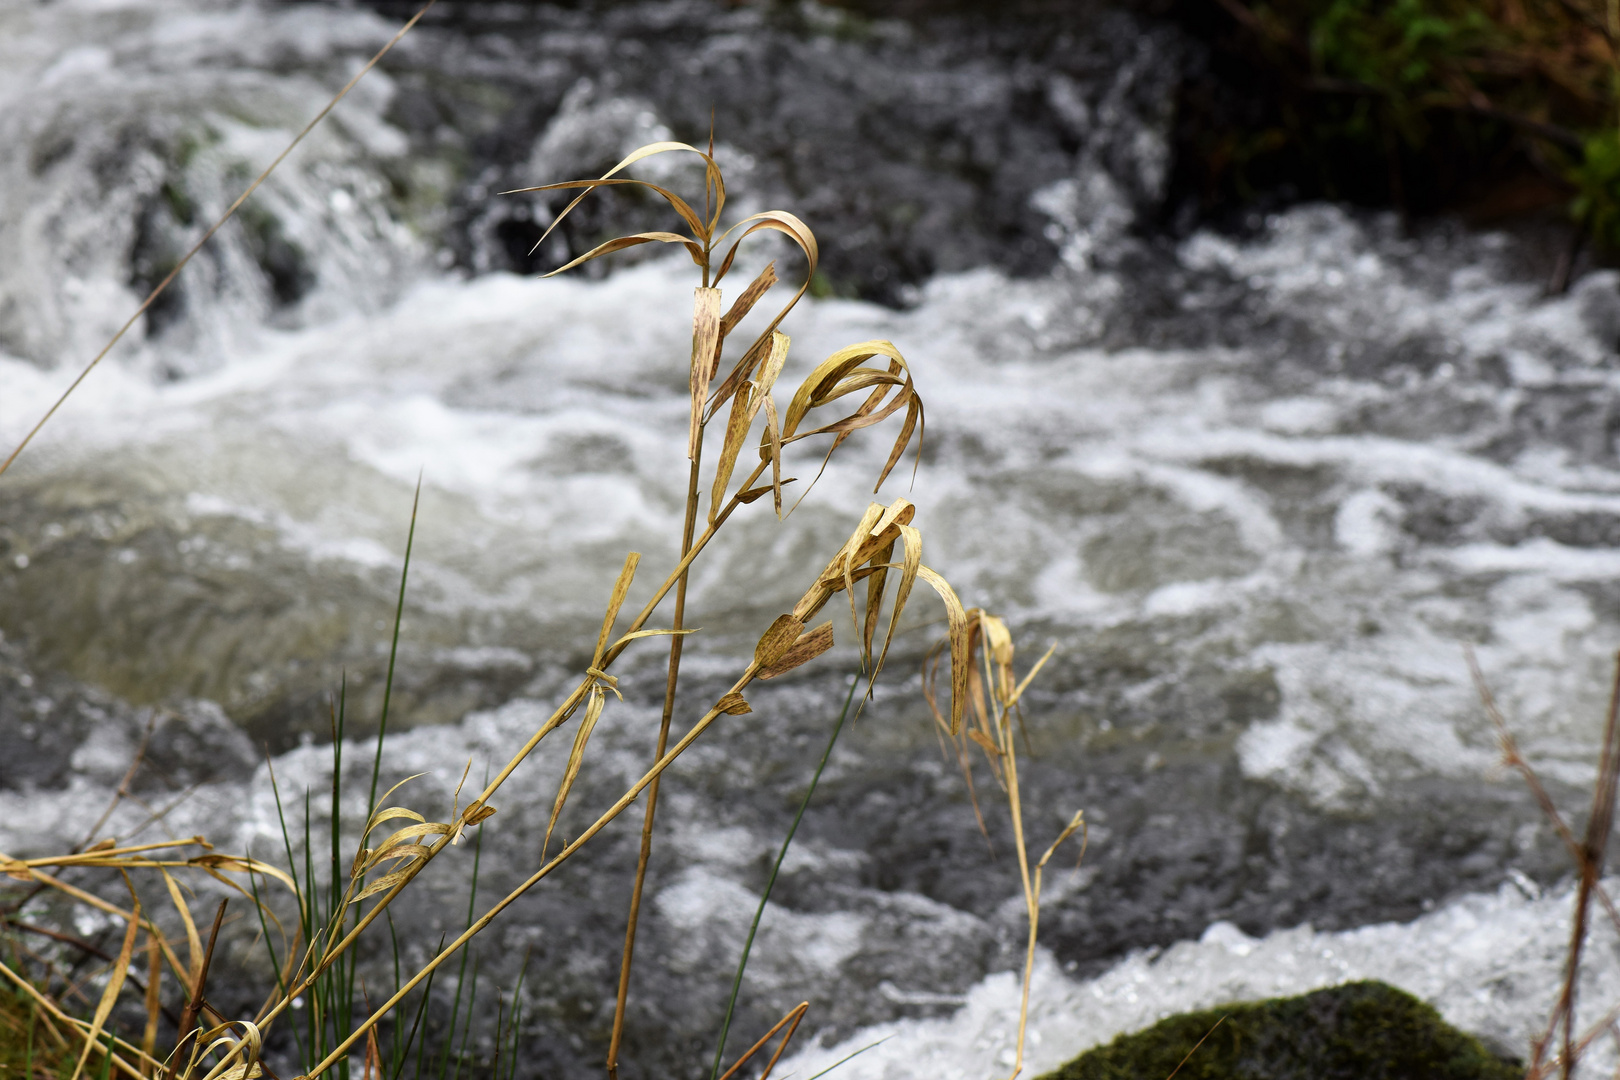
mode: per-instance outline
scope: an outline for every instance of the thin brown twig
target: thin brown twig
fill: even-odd
[[[181,1016],[175,1054],[171,1059],[166,1074],[166,1080],[174,1080],[180,1051],[194,1030],[197,1018],[204,1006],[204,990],[217,940],[217,936],[225,915],[228,899],[222,899],[216,912],[206,949],[190,996]]]
[[[622,1043],[634,949],[645,879],[650,858],[654,825],[661,778],[661,774],[649,785],[625,936],[612,1029],[606,1067],[610,1080],[617,1080],[619,1050]],[[684,636],[678,632],[683,629],[689,570],[678,578],[671,628],[677,632],[671,638],[666,685],[656,745],[655,762],[666,753],[676,697]],[[682,544],[682,559],[691,551],[700,501],[701,425],[697,442],[698,454],[691,460]]]
[[[753,1057],[784,1025],[788,1025],[788,1029],[759,1080],[765,1080],[773,1069],[809,1007],[809,1002],[802,1002],[785,1015],[748,1050],[718,1080],[730,1080],[745,1063]]]
[[[1203,1044],[1226,1019],[1228,1015],[1223,1015],[1216,1022],[1192,1048],[1166,1079],[1171,1080],[1187,1063]]]

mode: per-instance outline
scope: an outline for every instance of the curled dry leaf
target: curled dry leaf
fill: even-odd
[[[695,292],[690,378],[691,405],[688,458],[696,462],[700,453],[703,430],[703,412],[720,345],[721,306],[721,294],[718,288],[699,287]]]
[[[570,791],[579,774],[588,742],[605,706],[605,693],[600,685],[593,685],[582,721],[577,732],[558,791],[543,842],[541,856],[544,860],[551,836]]]
[[[720,712],[732,715],[744,715],[752,712],[752,708],[740,692],[730,692],[721,697],[714,707]]]
[[[814,659],[829,650],[834,644],[833,624],[828,622],[801,634],[785,652],[781,653],[773,663],[761,667],[757,677],[766,680],[782,675]]]
[[[785,614],[778,617],[759,640],[754,651],[754,664],[759,668],[768,668],[775,664],[795,643],[804,629],[803,621],[790,614]]]

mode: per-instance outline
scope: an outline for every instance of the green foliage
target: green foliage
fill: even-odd
[[[1245,85],[1252,99],[1224,116],[1198,114],[1207,104],[1186,99],[1192,154],[1207,203],[1219,188],[1245,199],[1268,187],[1293,188],[1297,195],[1389,204],[1420,213],[1493,203],[1524,205],[1530,186],[1540,191],[1539,204],[1565,204],[1610,247],[1620,240],[1620,186],[1614,182],[1614,131],[1620,118],[1620,73],[1608,42],[1607,7],[1601,0],[1225,0],[1219,16],[1235,35],[1224,43],[1227,77]],[[1505,190],[1517,186],[1522,196],[1509,199]]]
[[[1592,136],[1585,141],[1583,157],[1567,174],[1578,191],[1571,205],[1571,213],[1589,228],[1595,237],[1611,248],[1620,249],[1620,132],[1610,129]]]
[[[1174,1073],[1182,1080],[1518,1080],[1523,1070],[1493,1055],[1478,1040],[1446,1024],[1432,1007],[1385,983],[1365,980],[1290,998],[1279,998],[1174,1016],[1084,1054],[1046,1076],[1042,1080],[1162,1080]]]

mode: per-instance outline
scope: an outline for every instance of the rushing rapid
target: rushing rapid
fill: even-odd
[[[1401,984],[1512,1053],[1551,998],[1567,907],[1561,846],[1498,756],[1466,663],[1471,648],[1526,753],[1563,801],[1590,783],[1620,610],[1620,469],[1614,441],[1620,281],[1600,272],[1547,299],[1527,239],[1311,205],[1171,240],[1136,225],[1164,182],[1165,76],[1179,48],[1163,30],[1100,14],[1073,46],[1090,67],[1013,75],[895,23],[866,28],[810,5],[795,21],[672,1],[428,30],[363,82],[67,404],[0,485],[0,734],[0,849],[17,855],[72,845],[94,821],[151,716],[170,788],[191,791],[165,825],[264,854],[280,843],[264,747],[284,792],[330,785],[325,702],[345,672],[356,714],[374,716],[414,486],[422,489],[387,770],[430,804],[522,740],[582,667],[624,551],[670,566],[682,510],[691,265],[670,257],[631,260],[607,275],[540,279],[520,259],[549,209],[496,191],[591,172],[649,137],[694,136],[670,86],[636,84],[650,39],[684,41],[712,74],[776,63],[816,93],[875,56],[893,59],[879,108],[921,110],[932,92],[1012,110],[1029,81],[1057,135],[995,198],[1017,258],[944,219],[875,242],[858,231],[883,176],[819,187],[744,138],[805,106],[785,99],[719,133],[743,212],[799,196],[843,275],[792,314],[788,386],[839,345],[884,337],[908,356],[928,413],[924,450],[883,488],[915,501],[927,556],[968,602],[1008,616],[1025,657],[1059,649],[1028,697],[1030,830],[1038,848],[1080,807],[1093,824],[1084,867],[1053,874],[1044,906],[1032,1052],[1039,1067],[1172,1010],[1367,976]],[[394,27],[363,9],[143,2],[5,5],[0,20],[0,439],[13,446],[179,255]],[[738,1022],[763,1028],[803,996],[812,1002],[803,1070],[894,1035],[842,1068],[851,1077],[1001,1068],[1015,1014],[1022,913],[1007,824],[988,813],[992,859],[954,760],[942,759],[920,692],[920,663],[937,630],[920,601],[874,701],[834,758],[765,920]],[[671,772],[631,1026],[635,1067],[696,1074],[765,873],[854,661],[847,646],[760,694]],[[628,826],[493,928],[485,963],[508,988],[527,951],[536,1070],[597,1067],[635,844]],[[784,523],[755,502],[695,572],[688,663],[694,694],[723,683],[859,517],[889,446],[858,435]],[[629,663],[569,812],[586,820],[649,760],[663,679],[652,647]],[[492,890],[530,872],[565,752],[547,744],[485,833]],[[466,894],[463,868],[402,909],[400,929],[435,941]],[[944,215],[958,187],[919,168],[917,196]],[[1613,1001],[1620,989],[1599,974],[1589,998]],[[422,88],[451,83],[454,110]]]

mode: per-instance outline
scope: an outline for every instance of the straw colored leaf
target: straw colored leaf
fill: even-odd
[[[721,323],[721,337],[728,337],[736,327],[747,315],[768,290],[778,281],[774,260],[766,265],[760,273],[742,292],[727,311]]]
[[[506,194],[572,189],[583,189],[553,221],[531,250],[537,250],[549,235],[590,192],[601,186],[632,185],[644,187],[658,193],[693,231],[694,237],[703,238],[710,236],[724,201],[724,185],[717,166],[712,157],[695,147],[680,142],[664,141],[642,146],[633,151],[601,177],[595,180],[577,180],[512,190]],[[712,222],[705,222],[683,198],[655,184],[630,178],[616,178],[616,174],[644,159],[667,152],[692,152],[703,158],[706,166],[706,182],[716,194]]]
[[[603,620],[590,667],[595,669],[600,667],[613,626],[621,609],[632,582],[641,557],[639,552],[628,552],[624,564],[615,582]]]
[[[969,729],[966,736],[982,747],[986,753],[995,758],[1001,758],[1002,752],[995,741],[978,729]]]
[[[730,692],[721,697],[714,708],[720,712],[732,715],[741,715],[751,713],[752,709],[741,693],[735,692]]]
[[[789,613],[778,617],[759,640],[754,651],[754,663],[757,668],[769,668],[778,662],[783,655],[791,649],[804,629],[804,622]]]
[[[771,664],[761,668],[757,678],[768,680],[786,673],[814,659],[832,648],[834,643],[833,623],[827,622],[811,630],[802,633],[794,643]]]
[[[747,435],[757,404],[757,390],[752,382],[745,382],[733,398],[723,441],[720,460],[717,465],[711,492],[708,520],[712,526],[715,522],[739,454]]]
[[[416,822],[422,822],[426,820],[421,814],[405,807],[393,806],[378,811],[372,816],[370,824],[372,830],[385,821],[404,818]]]
[[[496,808],[476,801],[467,808],[461,817],[463,824],[471,826],[479,824],[498,813]]]
[[[133,908],[134,916],[128,922],[120,952],[112,967],[107,985],[96,1008],[89,1030],[84,1035],[84,1045],[71,1079],[79,1080],[91,1053],[97,1046],[104,1025],[122,989],[128,973],[137,934],[141,926],[139,900]]]
[[[931,586],[940,597],[946,607],[951,656],[951,681],[952,693],[949,732],[953,737],[960,733],[967,688],[968,673],[972,665],[968,650],[968,631],[966,613],[953,588],[939,574],[925,566],[919,566],[917,573],[920,578]]]
[[[415,867],[414,863],[401,869],[389,873],[371,883],[356,896],[355,903],[392,889],[398,884],[408,879]]]
[[[186,934],[189,953],[189,978],[193,983],[200,972],[203,961],[203,947],[198,930],[181,893],[179,885],[166,869],[161,872],[172,901],[181,917]]]
[[[695,461],[699,456],[703,426],[703,414],[720,342],[721,294],[717,288],[700,287],[695,290],[690,377],[691,404],[688,458]]]
[[[777,484],[766,484],[745,490],[736,495],[734,499],[743,504],[749,504],[766,495],[778,490]],[[797,478],[789,477],[781,480],[780,484],[784,485],[794,482]],[[779,496],[777,500],[778,510],[780,509],[780,501]]]
[[[615,641],[609,651],[614,651],[634,640],[662,636],[683,636],[700,632],[701,628],[694,628],[672,629],[664,628],[637,631],[625,634]]]
[[[764,408],[767,419],[762,448],[762,455],[768,455],[771,467],[772,479],[770,487],[773,497],[774,510],[778,519],[782,519],[782,506],[781,489],[788,481],[781,478],[782,454],[782,442],[780,434],[780,423],[774,398],[768,394],[764,396]]]
[[[819,261],[819,247],[812,231],[797,216],[785,211],[773,210],[749,216],[734,224],[716,243],[722,243],[733,233],[739,233],[723,259],[716,277],[717,281],[728,272],[743,241],[755,233],[766,230],[779,232],[791,239],[805,255],[808,263],[806,282],[772,323],[771,330],[775,327],[804,293]]]
[[[814,369],[797,390],[782,418],[781,441],[784,446],[814,436],[830,434],[835,436],[827,457],[854,431],[879,424],[904,407],[908,416],[873,489],[878,491],[916,433],[920,439],[923,423],[922,404],[916,393],[908,364],[892,342],[874,340],[839,349]],[[801,431],[801,427],[812,412],[844,397],[865,391],[868,395],[854,411],[834,421]],[[875,357],[884,358],[889,362],[882,368],[864,366],[866,361]]]
[[[880,654],[873,669],[873,681],[881,673],[891,644],[921,567],[921,552],[922,544],[920,531],[909,525],[896,523],[895,527],[903,543],[903,560],[901,564],[901,574],[894,598],[888,627]]]
[[[702,247],[691,239],[674,233],[659,231],[650,231],[618,237],[603,243],[544,275],[548,277],[559,274],[600,257],[633,247],[652,242],[682,244],[696,265],[702,265],[704,254]]]
[[[743,382],[754,379],[754,373],[763,358],[768,356],[779,319],[757,337],[718,388],[713,391],[706,414],[706,419],[731,397]],[[740,321],[769,287],[777,281],[773,261],[748,287],[728,311],[721,324],[721,338],[726,340]]]
[[[588,742],[605,705],[605,695],[600,686],[593,685],[585,713],[577,732],[554,804],[543,842],[541,856],[543,861],[552,834],[568,795],[580,771]]]

